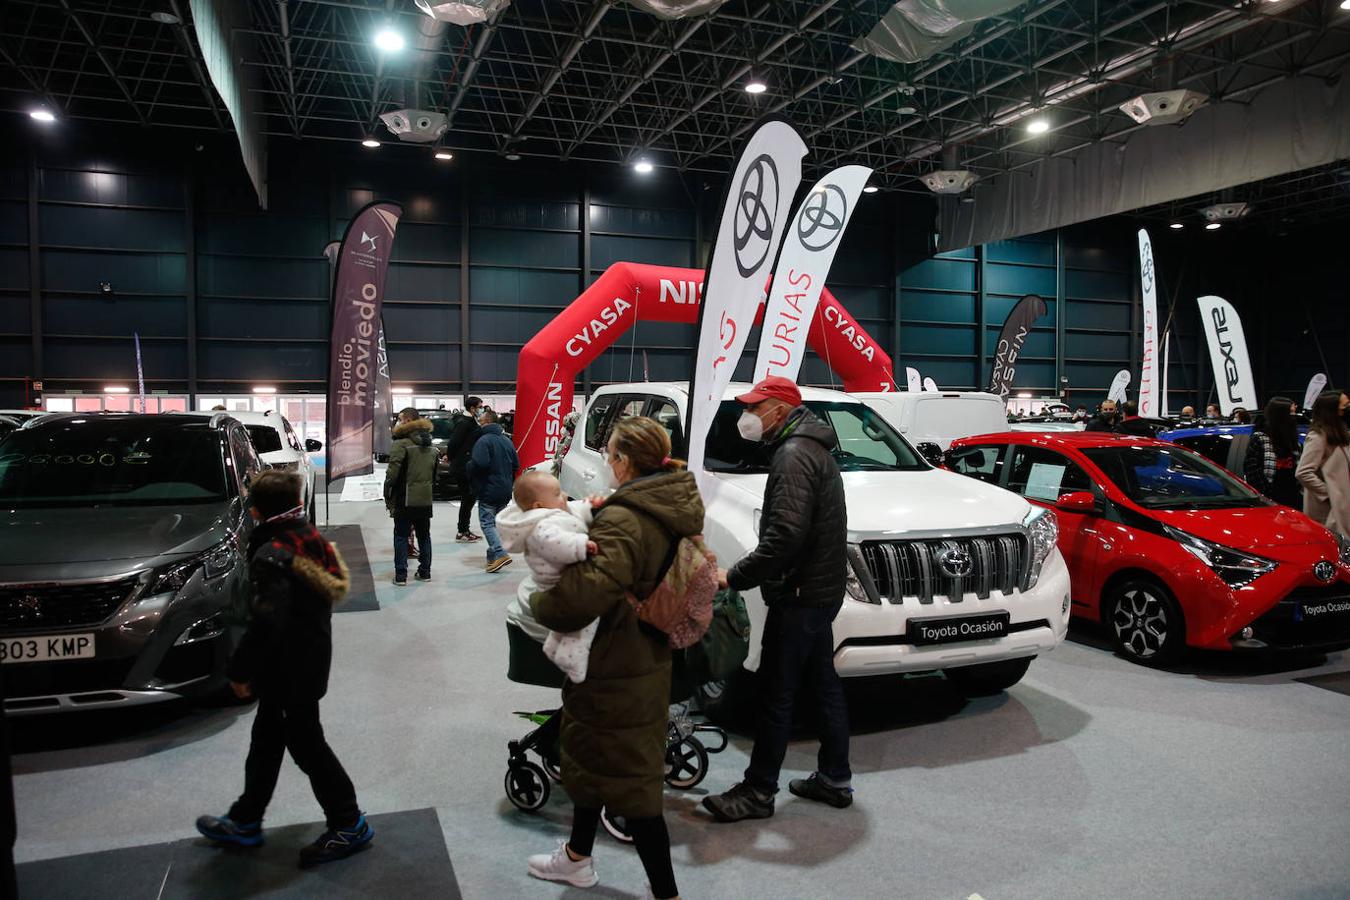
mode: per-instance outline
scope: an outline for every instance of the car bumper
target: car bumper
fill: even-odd
[[[1337,583],[1329,586],[1297,588],[1230,639],[1232,649],[1244,651],[1299,651],[1330,652],[1350,647],[1350,584]]]
[[[844,677],[929,671],[1036,656],[1054,649],[1065,640],[1068,622],[1069,575],[1062,556],[1056,551],[1046,562],[1035,588],[1006,597],[996,592],[983,601],[970,594],[957,604],[940,598],[933,603],[872,604],[846,599],[834,625],[836,670]],[[914,645],[908,629],[908,619],[966,616],[1005,611],[1010,615],[1009,633],[1002,637],[927,645]]]

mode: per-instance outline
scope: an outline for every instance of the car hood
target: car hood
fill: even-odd
[[[915,532],[927,533],[985,528],[1019,527],[1032,507],[1027,501],[1015,493],[945,470],[932,469],[912,472],[843,472],[850,539],[873,539]],[[717,479],[750,495],[758,507],[762,500],[768,475],[721,473]]]
[[[0,544],[6,548],[5,570],[42,566],[172,557],[204,551],[226,539],[230,533],[230,506],[229,502],[172,506],[34,509],[9,511],[0,525]]]
[[[1311,546],[1325,549],[1326,557],[1335,559],[1338,551],[1335,540],[1328,530],[1301,513],[1287,507],[1274,505],[1250,508],[1211,510],[1153,510],[1149,515],[1171,526],[1206,540],[1239,550],[1253,551],[1272,558],[1281,559],[1279,548],[1294,550]]]

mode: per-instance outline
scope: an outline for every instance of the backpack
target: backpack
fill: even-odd
[[[700,534],[692,537],[677,536],[664,568],[664,574],[653,591],[641,600],[631,593],[626,595],[639,620],[666,634],[672,649],[683,649],[696,644],[709,628],[713,613],[713,598],[718,592],[716,557],[707,548]]]

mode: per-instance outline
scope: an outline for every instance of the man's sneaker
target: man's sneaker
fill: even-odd
[[[300,862],[302,866],[310,866],[343,859],[360,850],[371,841],[374,833],[364,815],[360,815],[355,823],[348,828],[328,829],[313,843],[302,848],[300,852]]]
[[[575,862],[568,854],[565,841],[559,841],[556,849],[550,854],[531,855],[527,861],[527,870],[529,875],[540,879],[567,883],[579,888],[588,888],[597,884],[599,880],[591,856]]]
[[[414,574],[415,580],[422,582],[427,582],[431,581],[431,576],[429,573],[424,575],[420,572]]]
[[[718,822],[733,822],[749,819],[768,818],[774,814],[774,800],[772,796],[762,792],[743,781],[722,794],[705,797],[701,804],[710,812]]]
[[[261,846],[264,842],[261,821],[248,824],[237,823],[228,817],[204,816],[198,818],[196,824],[197,830],[204,836],[215,841],[249,847]]]
[[[791,793],[799,797],[827,804],[841,810],[851,805],[853,801],[853,793],[851,788],[839,788],[828,785],[820,778],[818,773],[813,773],[809,778],[792,780],[789,784],[789,789]]]
[[[456,541],[459,543],[472,543],[482,539],[481,537],[471,532],[457,534]]]
[[[395,575],[392,582],[396,586],[406,586],[408,582],[406,576],[401,576]]]
[[[507,554],[488,563],[485,570],[489,573],[496,573],[513,561],[512,557]]]

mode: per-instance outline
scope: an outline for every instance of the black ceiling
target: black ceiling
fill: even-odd
[[[464,28],[452,24],[417,41],[430,20],[406,0],[214,0],[239,4],[250,46],[245,53],[270,136],[357,142],[369,132],[394,143],[378,122],[378,113],[416,104],[452,117],[445,144],[455,150],[619,163],[644,155],[658,165],[686,171],[724,172],[739,141],[761,115],[777,111],[796,123],[811,149],[807,174],[850,161],[874,166],[878,182],[890,189],[923,192],[915,177],[942,165],[943,148],[954,148],[961,165],[987,177],[1100,141],[1118,141],[1138,126],[1116,107],[1139,92],[1185,86],[1217,102],[1243,102],[1266,85],[1296,75],[1338,78],[1350,59],[1350,14],[1335,0],[1156,0],[1034,0],[980,24],[971,36],[921,64],[900,65],[851,49],[892,4],[883,0],[731,0],[710,16],[666,23],[621,0],[514,0],[493,22]],[[0,7],[0,107],[21,113],[43,101],[64,118],[219,131],[232,127],[220,99],[206,81],[186,0],[6,0]],[[1262,183],[1260,205],[1278,205],[1310,191],[1307,181],[1292,176]],[[386,58],[372,46],[373,33],[387,23],[406,34],[408,49]],[[1342,171],[1313,184],[1338,186],[1333,215],[1350,211]],[[1039,106],[1053,124],[1050,133],[1031,136],[1023,125]],[[752,75],[768,83],[768,92],[753,97],[742,89]],[[164,24],[150,17],[155,12],[175,15],[182,24]]]

